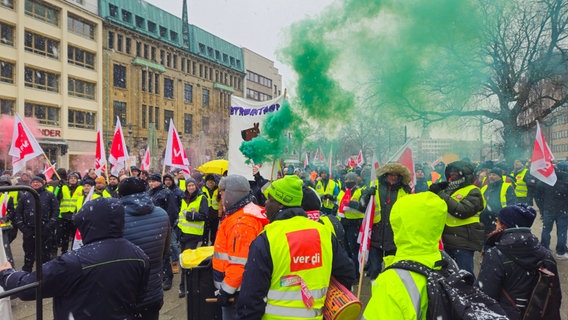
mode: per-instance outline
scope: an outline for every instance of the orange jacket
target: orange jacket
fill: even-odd
[[[251,243],[258,235],[269,221],[265,214],[263,208],[251,202],[232,214],[227,216],[221,223],[218,230],[214,246],[213,264],[214,282],[216,289],[222,288],[226,292],[233,295],[241,286],[242,278],[249,251],[249,247]]]

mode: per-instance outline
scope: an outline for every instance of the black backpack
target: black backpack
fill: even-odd
[[[394,263],[385,269],[401,269],[415,272],[424,275],[427,279],[428,303],[428,309],[426,319],[431,320],[457,320],[461,319],[480,320],[490,319],[495,320],[508,320],[505,312],[497,301],[488,296],[474,285],[474,276],[465,270],[460,270],[455,266],[455,262],[445,255],[443,259],[436,264],[442,266],[442,270],[435,270],[415,261],[405,260]],[[413,290],[418,290],[415,286]],[[416,291],[415,296],[419,296]],[[414,295],[410,293],[411,298]]]

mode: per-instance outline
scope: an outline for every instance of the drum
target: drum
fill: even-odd
[[[351,320],[358,319],[361,312],[362,306],[361,302],[346,288],[333,277],[332,277],[329,285],[327,294],[323,309],[323,317],[327,320]]]

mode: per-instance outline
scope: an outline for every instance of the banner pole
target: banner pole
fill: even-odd
[[[43,155],[48,163],[51,169],[52,168],[53,168],[55,173],[58,178],[58,180],[61,180],[61,178],[55,169],[46,155],[45,152],[42,152]]]

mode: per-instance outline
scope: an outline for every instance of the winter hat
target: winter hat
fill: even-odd
[[[248,181],[244,176],[236,175],[230,175],[223,179],[224,183],[224,190],[225,190],[223,203],[226,208],[231,208],[235,204],[241,200],[249,195],[251,190],[250,185]]]
[[[121,197],[133,194],[145,192],[146,190],[146,183],[144,180],[137,177],[128,177],[121,181],[118,186],[118,192]]]
[[[303,195],[302,190],[303,182],[298,176],[294,175],[287,175],[282,178],[271,183],[269,187],[264,191],[264,195],[268,198],[268,195],[271,195],[276,201],[285,206],[290,207],[296,207],[301,206],[302,202]]]
[[[509,228],[514,228],[523,227],[530,228],[532,225],[536,217],[536,211],[531,207],[525,204],[518,204],[514,205],[508,206],[499,211],[498,216],[499,221]]]
[[[197,187],[197,183],[195,179],[191,177],[188,177],[190,178],[185,179],[186,183],[186,186],[190,184],[191,183],[195,184]]]
[[[140,172],[140,169],[139,168],[135,166],[131,166],[130,169],[130,171],[136,171]]]
[[[168,173],[163,176],[163,181],[166,181],[164,180],[169,179],[173,182],[175,182],[175,181],[174,177],[170,174]]]
[[[39,181],[43,184],[44,184],[46,180],[44,175],[43,174],[39,174],[35,176],[31,179],[31,182],[35,181]]]
[[[568,161],[562,161],[558,163],[556,167],[557,171],[564,172],[568,172]]]
[[[106,181],[104,177],[100,176],[95,179],[95,183],[99,183],[106,184]]]
[[[160,182],[162,181],[162,177],[161,174],[157,173],[153,173],[148,176],[147,181],[156,181]]]
[[[93,186],[95,185],[95,181],[94,180],[89,178],[90,179],[87,179],[83,180],[82,184],[84,185],[89,184],[87,185]]]
[[[0,185],[2,185],[6,184],[11,186],[12,184],[12,182],[9,177],[3,176],[5,177],[0,177]]]
[[[211,180],[215,181],[215,176],[213,174],[209,174],[205,176],[205,181],[209,181]]]
[[[76,173],[74,172],[70,174],[69,175],[68,177],[69,179],[73,177],[78,180],[80,179],[79,175]]]
[[[356,173],[352,172],[350,172],[346,174],[344,178],[344,181],[354,181],[356,182],[358,177]]]
[[[303,196],[301,204],[302,208],[306,211],[310,211],[319,210],[321,207],[321,200],[319,196],[315,190],[307,186],[303,186],[302,189]]]
[[[58,168],[56,171],[59,176],[61,179],[62,180],[67,180],[68,176],[67,174],[67,170],[63,168]]]

